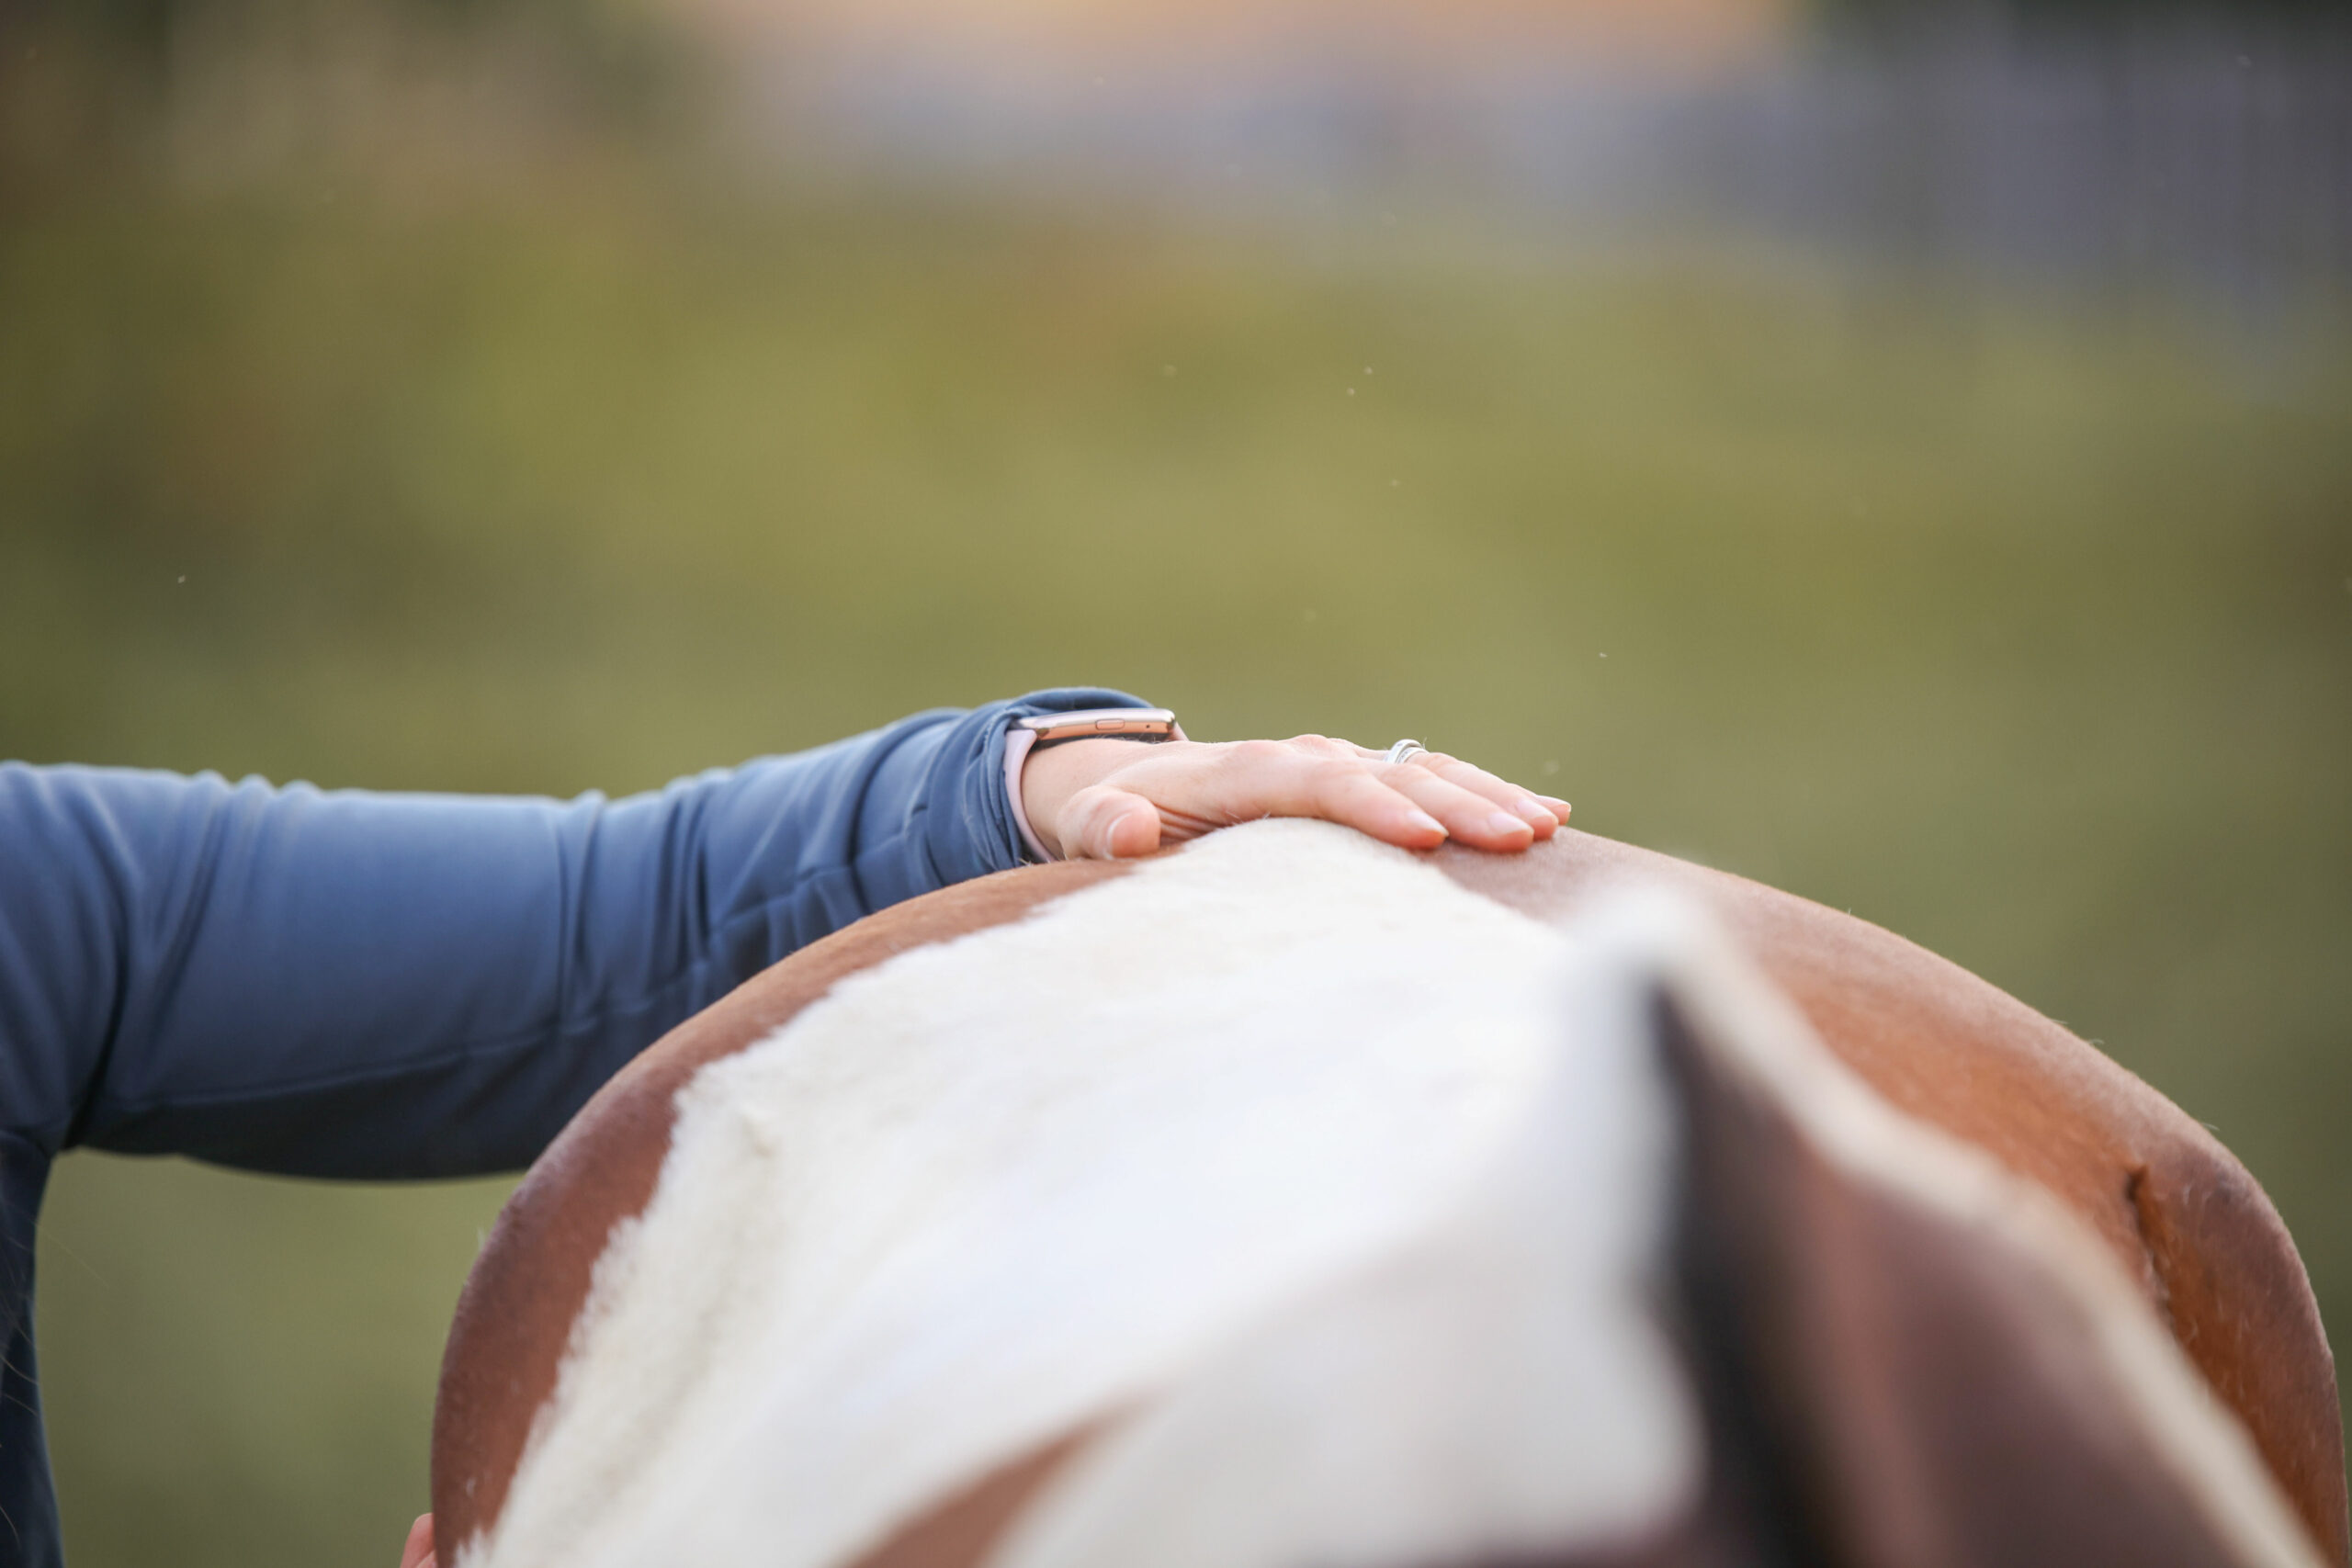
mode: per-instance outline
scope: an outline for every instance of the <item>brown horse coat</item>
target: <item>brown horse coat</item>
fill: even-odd
[[[1458,883],[1525,915],[1556,919],[1595,893],[1629,882],[1667,882],[1705,905],[1796,1004],[1824,1043],[1894,1107],[1976,1147],[2043,1187],[2098,1235],[2246,1430],[2324,1553],[2343,1562],[2346,1545],[2341,1444],[2330,1362],[2308,1285],[2284,1230],[2253,1180],[2201,1128],[2084,1043],[1972,976],[1875,928],[1773,890],[1580,834],[1566,833],[1519,858],[1441,851],[1436,863]],[[453,1329],[435,1427],[434,1495],[439,1540],[451,1553],[496,1517],[616,1222],[644,1209],[666,1156],[676,1093],[702,1067],[771,1034],[843,977],[912,948],[983,930],[1124,874],[1117,864],[1042,867],[967,885],[887,912],[796,955],[674,1032],[607,1086],[535,1168],[509,1207],[469,1281]],[[1771,1115],[1719,1113],[1742,1099],[1704,1068],[1706,1051],[1680,1050],[1693,1124],[1749,1127],[1747,1161],[1736,1175],[1696,1182],[1690,1233],[1705,1232],[1707,1213],[1764,1201],[1773,1223],[1730,1226],[1724,1235],[1804,1236],[1822,1186],[1801,1179],[1802,1142],[1770,1135]],[[929,1566],[976,1560],[953,1543],[985,1540],[1056,1466],[1060,1449],[1034,1455],[916,1521],[869,1561]],[[1868,1525],[1871,1511],[1849,1499],[1838,1508],[1811,1507],[1782,1532],[1792,1552],[1824,1518],[1838,1522],[1857,1562],[1889,1560],[1871,1543],[1917,1539],[1917,1524]],[[1760,1502],[1792,1483],[1719,1466],[1710,1483],[1713,1525],[1693,1525],[1693,1542],[1736,1517],[1752,1534]],[[1822,1420],[1819,1447],[1850,1446],[1855,1421]],[[1871,1230],[1872,1204],[1848,1196],[1845,1233]],[[1773,1295],[1798,1322],[1806,1280],[1790,1279]],[[1772,1379],[1753,1368],[1701,1381],[1713,1390]],[[1717,1326],[1717,1350],[1737,1361],[1738,1326]],[[1855,1471],[1824,1461],[1797,1489]],[[1710,1408],[1714,1439],[1742,1417]],[[1899,1386],[1906,1374],[1882,1362],[1877,1384]],[[1706,1267],[1697,1267],[1690,1299],[1707,1302]],[[1801,1399],[1781,1401],[1780,1438]],[[1963,1284],[1946,1280],[1942,1299],[1967,1299]],[[1687,1540],[1677,1562],[1711,1560]]]

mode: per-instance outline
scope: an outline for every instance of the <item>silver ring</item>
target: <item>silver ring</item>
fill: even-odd
[[[1418,756],[1427,754],[1428,749],[1417,739],[1400,739],[1394,743],[1385,753],[1384,761],[1391,765],[1404,763]]]

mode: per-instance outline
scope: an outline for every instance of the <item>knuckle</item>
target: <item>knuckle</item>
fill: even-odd
[[[1235,771],[1252,771],[1282,763],[1291,755],[1289,749],[1283,742],[1261,739],[1237,741],[1226,754],[1227,766]]]

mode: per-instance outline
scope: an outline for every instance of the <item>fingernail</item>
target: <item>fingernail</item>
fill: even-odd
[[[1530,825],[1519,817],[1497,810],[1486,820],[1488,830],[1499,836],[1512,836],[1530,829]]]
[[[1442,823],[1425,812],[1415,810],[1408,813],[1403,820],[1408,829],[1425,834],[1432,832],[1443,838],[1445,831]]]
[[[1556,826],[1555,815],[1539,798],[1523,795],[1513,801],[1511,809],[1531,826],[1540,830]]]

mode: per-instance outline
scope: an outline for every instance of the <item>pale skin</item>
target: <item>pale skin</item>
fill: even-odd
[[[1272,817],[1325,818],[1406,849],[1429,851],[1450,840],[1483,851],[1510,854],[1551,836],[1570,814],[1567,801],[1532,793],[1455,758],[1430,751],[1403,763],[1388,763],[1383,751],[1309,734],[1286,740],[1146,743],[1110,738],[1070,740],[1034,750],[1022,765],[1022,806],[1041,842],[1059,859],[1136,858],[1228,825]],[[415,1519],[401,1555],[399,1568],[436,1568],[430,1513]]]
[[[1023,804],[1034,829],[1047,848],[1062,858],[1127,859],[1239,822],[1270,817],[1317,818],[1343,824],[1400,847],[1428,851],[1449,840],[1489,852],[1512,852],[1550,836],[1569,815],[1568,802],[1533,794],[1454,758],[1430,751],[1399,765],[1385,761],[1385,752],[1311,734],[1280,741],[1142,743],[1114,739],[1071,740],[1033,751],[1022,772]]]

